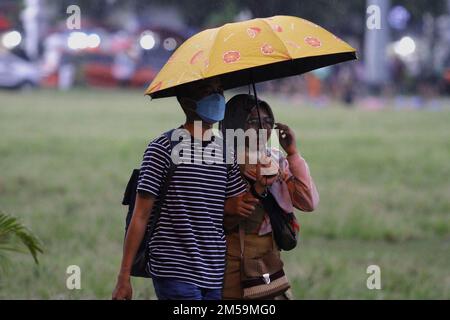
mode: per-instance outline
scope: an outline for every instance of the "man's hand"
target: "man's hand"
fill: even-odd
[[[132,287],[131,285],[129,275],[128,277],[124,277],[119,275],[116,286],[112,294],[112,300],[131,300],[132,298]]]
[[[224,210],[226,214],[231,215],[235,215],[244,218],[246,218],[252,214],[255,209],[255,206],[258,204],[259,200],[254,197],[250,192],[246,192],[248,193],[243,194],[230,198],[225,201],[225,206]]]

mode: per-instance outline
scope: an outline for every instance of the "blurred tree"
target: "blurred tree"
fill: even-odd
[[[399,5],[403,6],[410,12],[413,22],[420,21],[425,13],[429,13],[434,16],[437,16],[441,14],[445,13],[446,7],[445,0],[436,0],[432,1],[426,0],[417,0],[413,1],[403,0],[392,0],[392,6]]]
[[[365,22],[366,0],[348,0],[344,1],[334,0],[299,0],[295,1],[285,0],[228,0],[224,1],[198,0],[183,1],[175,0],[131,0],[127,1],[109,0],[62,0],[58,2],[61,13],[65,13],[67,5],[76,4],[81,7],[82,13],[100,20],[106,17],[111,10],[117,8],[133,8],[138,11],[150,5],[173,6],[178,7],[185,18],[188,25],[201,28],[213,27],[232,20],[243,9],[249,9],[255,17],[264,17],[276,15],[290,15],[299,16],[317,23],[325,27],[345,33],[349,32],[363,34],[363,26]],[[403,5],[411,13],[412,21],[420,21],[425,11],[437,16],[446,11],[446,0],[437,0],[433,1],[425,0],[392,0],[392,5]]]
[[[225,2],[223,6],[220,11],[218,11],[214,10],[210,15],[209,13],[207,20],[205,21],[205,25],[208,26],[214,27],[216,26],[220,26],[228,22],[232,22],[240,11],[240,9],[236,3],[232,1],[228,2]]]

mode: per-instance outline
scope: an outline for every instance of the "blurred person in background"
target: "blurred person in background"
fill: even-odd
[[[138,57],[138,50],[132,47],[125,50],[117,52],[115,56],[112,69],[112,73],[114,77],[118,82],[120,87],[125,88],[129,87],[131,84],[131,80],[134,74],[135,74]]]

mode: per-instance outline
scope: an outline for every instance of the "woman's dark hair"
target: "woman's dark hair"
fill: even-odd
[[[233,97],[227,102],[226,107],[224,120],[222,121],[221,128],[223,132],[227,129],[244,129],[248,118],[253,109],[256,108],[256,100],[254,96],[249,94],[238,94]],[[274,115],[271,108],[268,103],[258,98],[259,107],[267,112],[268,115],[274,120]]]

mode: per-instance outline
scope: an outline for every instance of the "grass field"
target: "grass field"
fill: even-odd
[[[268,98],[279,121],[287,123],[296,130],[301,152],[308,162],[321,196],[320,208],[314,213],[298,214],[301,225],[301,244],[295,250],[283,254],[287,273],[292,283],[294,298],[301,299],[332,298],[341,299],[450,298],[450,108],[440,112],[387,110],[380,112],[372,112],[339,108],[319,109],[294,106],[275,98]],[[46,248],[37,267],[28,255],[12,255],[9,269],[0,273],[0,298],[89,299],[109,299],[120,264],[125,212],[120,202],[131,169],[139,165],[147,143],[159,133],[181,123],[184,117],[174,98],[152,102],[140,92],[80,91],[65,93],[43,91],[23,94],[0,92],[0,206],[4,211],[17,216],[39,236]],[[366,269],[371,263],[381,267],[381,290],[368,290],[366,286]],[[82,289],[70,291],[66,287],[66,268],[70,265],[80,265]],[[134,279],[134,297],[140,299],[155,298],[150,280]]]

